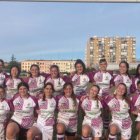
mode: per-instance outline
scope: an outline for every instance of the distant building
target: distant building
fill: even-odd
[[[30,71],[30,67],[32,64],[36,64],[39,65],[40,69],[41,72],[45,72],[45,73],[50,71],[50,66],[56,64],[54,65],[58,65],[60,69],[60,72],[71,72],[75,70],[74,66],[75,62],[75,60],[24,60],[26,61],[22,61],[21,64],[21,70],[27,71],[28,72]]]
[[[101,58],[105,58],[106,59],[108,63],[113,63],[118,64],[123,60],[127,61],[129,63],[135,63],[136,61],[136,52],[135,48],[136,44],[136,38],[134,37],[128,37],[130,36],[124,37],[99,37],[93,36],[95,37],[92,37],[88,40],[86,48],[85,57],[86,66],[88,67],[92,67],[96,66]]]

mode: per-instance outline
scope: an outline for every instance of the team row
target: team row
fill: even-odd
[[[98,85],[92,85],[90,88],[88,93],[79,99],[75,96],[72,83],[65,83],[63,89],[63,95],[53,98],[54,89],[53,84],[49,82],[44,86],[42,98],[38,99],[28,94],[29,87],[27,83],[21,82],[18,86],[18,93],[9,101],[4,98],[5,90],[1,85],[0,90],[0,136],[1,140],[5,140],[5,130],[6,132],[6,140],[16,140],[19,133],[18,140],[33,140],[37,138],[41,140],[53,140],[54,124],[56,124],[57,136],[57,140],[64,140],[66,136],[68,140],[72,140],[76,139],[77,128],[78,124],[78,115],[81,109],[84,113],[84,119],[82,123],[82,133],[81,140],[89,140],[92,138],[95,140],[100,140],[103,136],[103,113],[106,109],[110,111],[111,115],[110,125],[109,123],[110,132],[108,138],[110,140],[116,140],[118,133],[121,133],[122,140],[128,140],[131,138],[132,130],[132,121],[130,116],[130,112],[135,115],[137,115],[136,121],[138,126],[140,125],[140,94],[135,94],[129,98],[127,96],[127,88],[124,83],[120,83],[116,88],[115,93],[114,93],[102,98],[98,96],[100,89]],[[40,133],[43,136],[40,138]],[[137,127],[139,132],[140,129]]]

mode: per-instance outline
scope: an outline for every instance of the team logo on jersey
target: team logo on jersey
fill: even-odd
[[[109,80],[109,77],[107,76],[106,75],[105,80]]]
[[[30,105],[32,104],[28,103],[26,108],[30,108],[32,106]]]
[[[128,107],[128,105],[126,104],[124,104],[124,109],[127,109]]]
[[[83,82],[86,82],[86,78],[83,78]]]
[[[0,108],[0,110],[4,110],[4,106],[3,104]]]
[[[128,80],[127,78],[126,83],[130,83],[131,82],[129,78]]]
[[[54,108],[55,106],[54,102],[53,104],[52,102],[50,105],[50,108]]]

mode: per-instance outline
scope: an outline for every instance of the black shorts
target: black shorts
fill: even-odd
[[[76,132],[70,132],[66,131],[65,134],[67,136],[75,136],[76,134]]]
[[[27,135],[26,137],[28,129],[26,129],[20,126],[22,125],[19,124],[15,121],[11,119],[10,122],[13,122],[17,124],[19,128],[18,140],[26,140],[27,139]]]

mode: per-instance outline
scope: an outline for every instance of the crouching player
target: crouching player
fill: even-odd
[[[101,117],[102,109],[102,104],[98,97],[99,91],[100,90],[99,86],[95,85],[93,85],[90,89],[88,94],[87,97],[85,97],[82,101],[81,106],[84,112],[85,112],[84,121],[83,119],[82,134],[82,140],[89,140],[93,139],[96,140],[100,140],[100,139],[102,136],[103,126],[103,122]]]
[[[5,140],[5,131],[8,119],[9,119],[10,115],[11,105],[10,104],[5,98],[6,94],[5,96],[5,90],[1,85],[0,87],[0,140]]]
[[[55,121],[54,120],[54,112],[56,108],[56,102],[54,98],[53,99],[53,94],[54,90],[53,85],[52,83],[48,83],[46,84],[45,84],[44,88],[43,99],[41,99],[38,101],[39,109],[38,113],[39,113],[37,121],[30,129],[27,133],[27,140],[34,140],[35,136],[37,136],[41,134],[42,134],[42,140],[52,140],[53,138],[53,126]]]
[[[65,83],[64,86],[63,91],[64,89],[64,95],[61,97],[60,98],[58,102],[58,117],[57,122],[58,120],[57,127],[57,140],[64,140],[66,135],[67,140],[74,140],[75,138],[75,137],[77,130],[77,123],[78,113],[77,115],[79,103],[78,99],[76,99],[76,97],[73,91],[73,87],[72,83]]]
[[[136,140],[140,140],[140,81],[138,81],[137,84],[137,90],[136,90],[134,95],[132,96],[131,103],[131,110],[132,114],[133,114],[137,116],[136,121],[137,122],[136,125],[136,129],[138,132],[138,136],[137,137],[138,139]]]
[[[13,114],[11,118],[11,120],[8,124],[6,131],[6,140],[16,140],[18,134],[18,139],[21,140],[26,140],[26,133],[31,126],[32,126],[35,119],[35,113],[37,109],[37,103],[36,99],[28,94],[29,88],[28,84],[23,82],[21,82],[18,86],[18,92],[17,96],[15,96],[12,102],[13,104],[13,110],[14,110]]]
[[[132,129],[131,127],[132,123],[129,112],[130,108],[130,103],[126,96],[127,92],[127,88],[125,84],[124,83],[121,83],[117,86],[116,91],[114,97],[110,98],[107,103],[111,112],[112,118],[112,120],[110,124],[110,129],[109,140],[116,140],[117,138],[117,134],[120,133],[121,133],[121,140],[129,140],[131,137]]]

